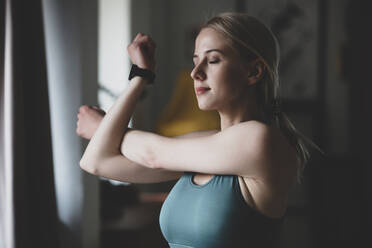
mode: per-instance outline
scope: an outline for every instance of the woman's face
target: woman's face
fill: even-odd
[[[210,28],[205,28],[198,35],[195,42],[195,50],[193,60],[195,66],[191,73],[191,77],[193,78],[195,91],[198,102],[199,108],[203,110],[218,110],[227,107],[233,107],[240,104],[246,94],[248,71],[241,61],[238,54],[227,44],[226,39],[218,32]]]

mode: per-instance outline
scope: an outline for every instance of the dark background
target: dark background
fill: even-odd
[[[214,4],[228,5],[227,10],[249,13],[262,19],[269,25],[277,36],[282,49],[281,71],[284,100],[284,109],[294,122],[297,128],[314,141],[326,153],[325,157],[312,149],[312,156],[305,170],[303,183],[294,190],[288,209],[282,235],[282,240],[278,247],[368,247],[372,244],[369,240],[371,217],[371,160],[370,156],[371,124],[371,78],[370,74],[371,42],[370,32],[366,27],[372,22],[371,17],[367,12],[368,1],[278,1],[240,1],[228,4],[218,1]],[[160,38],[168,44],[169,40],[184,39],[183,44],[171,45],[166,58],[160,58],[160,65],[169,66],[175,70],[163,78],[174,81],[176,70],[188,66],[187,58],[179,57],[176,65],[169,65],[169,61],[177,60],[170,54],[173,50],[187,45],[187,29],[179,30],[188,25],[178,18],[190,15],[201,15],[206,12],[199,9],[197,4],[183,4],[177,8],[174,3],[169,3],[168,8],[175,10],[166,19],[177,24],[168,24],[170,31],[174,30],[180,33],[178,38],[165,32],[165,36]],[[119,247],[130,240],[142,247],[150,247],[150,245],[136,243],[136,235],[160,244],[165,245],[164,240],[158,240],[160,233],[157,222],[157,216],[161,203],[153,201],[152,225],[133,233],[123,230],[116,233],[103,231],[103,245],[111,241]],[[122,187],[123,191],[130,189],[138,195],[145,193],[167,192],[175,182],[152,185],[133,185]],[[162,93],[163,99],[165,105],[171,90],[167,93]],[[146,109],[146,101],[142,110],[151,112],[156,116],[154,109]],[[144,129],[152,130],[152,125],[146,122]],[[155,26],[149,31],[158,37]],[[108,206],[108,201],[102,200],[103,206]],[[302,70],[303,74],[298,74],[294,70]],[[214,7],[219,11],[226,7]],[[142,202],[141,206],[151,206]],[[162,104],[158,104],[158,113]],[[109,194],[104,193],[103,200]],[[139,207],[138,212],[145,211]]]

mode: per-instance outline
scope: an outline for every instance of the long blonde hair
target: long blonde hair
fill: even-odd
[[[280,110],[281,99],[280,92],[280,85],[278,69],[279,65],[280,55],[279,43],[274,35],[268,27],[257,19],[246,14],[238,13],[223,13],[213,17],[202,26],[200,30],[206,28],[210,28],[222,34],[230,46],[240,54],[243,60],[248,61],[259,58],[265,64],[265,73],[259,82],[255,84],[257,96],[257,101],[258,105],[265,114],[268,124],[275,124],[283,133],[287,138],[290,144],[294,146],[299,160],[297,172],[297,181],[300,183],[305,166],[309,159],[310,155],[307,145],[316,149],[323,153],[321,149],[309,139],[298,131],[288,117],[283,111],[278,111],[278,106]]]

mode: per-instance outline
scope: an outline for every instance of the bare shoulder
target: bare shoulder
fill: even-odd
[[[291,172],[297,167],[297,157],[295,149],[289,142],[287,138],[279,128],[265,124],[265,123],[254,120],[251,121],[243,122],[233,126],[235,128],[230,130],[237,139],[241,139],[242,143],[246,139],[253,141],[253,145],[249,148],[254,150],[257,157],[257,162],[259,163],[259,167],[267,173],[271,174],[272,173],[276,174],[278,170],[283,172],[284,167],[286,172],[291,174]]]
[[[271,159],[266,160],[271,169],[271,175],[270,180],[277,179],[273,181],[280,179],[286,181],[292,181],[291,179],[295,177],[298,164],[298,160],[297,153],[294,146],[290,143],[288,139],[284,134],[278,127],[272,126],[267,125],[267,124],[256,121],[255,120],[255,124],[260,131],[261,131],[266,142],[268,157]],[[266,154],[261,154],[264,156]]]
[[[287,139],[279,128],[254,120],[251,121],[243,122],[238,124],[238,125],[233,126],[237,128],[235,128],[234,132],[239,133],[246,132],[246,133],[251,135],[250,139],[251,138],[256,138],[263,142],[263,145],[270,146],[272,147],[270,148],[276,148],[276,149],[284,146],[284,147],[288,148],[290,147],[289,143]]]
[[[229,139],[233,140],[240,145],[244,145],[250,154],[250,156],[254,155],[254,157],[267,154],[268,150],[270,150],[274,142],[275,134],[274,130],[269,126],[265,124],[254,120],[243,122],[234,125],[223,130],[220,135],[223,135],[225,139]]]
[[[234,125],[225,129],[223,132],[228,132],[231,134],[243,134],[258,135],[262,137],[272,134],[273,128],[266,124],[258,121],[252,120],[250,121],[242,122]]]
[[[260,149],[264,152],[258,154],[257,164],[258,164],[257,174],[253,177],[249,175],[241,175],[240,184],[242,194],[247,203],[265,215],[273,217],[279,217],[283,215],[287,205],[287,199],[289,190],[293,184],[296,176],[297,162],[298,164],[297,154],[294,148],[288,141],[279,128],[270,126],[264,123],[256,121],[250,121],[244,125],[248,129],[255,130],[264,148]]]

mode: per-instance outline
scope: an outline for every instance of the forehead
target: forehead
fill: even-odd
[[[201,53],[206,50],[213,49],[228,49],[228,44],[225,37],[221,34],[213,29],[209,28],[205,28],[201,30],[201,31],[198,35],[195,41],[195,53]]]

